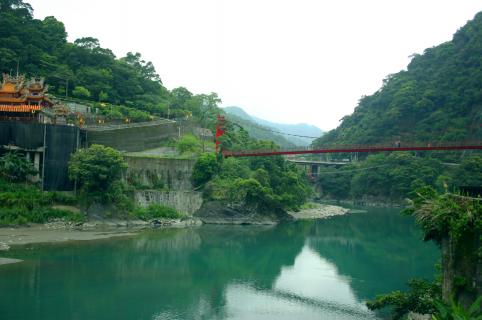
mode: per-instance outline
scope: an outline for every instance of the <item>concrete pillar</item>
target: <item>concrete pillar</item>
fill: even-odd
[[[37,171],[38,172],[35,177],[35,179],[37,182],[40,178],[40,154],[39,152],[35,152],[34,155],[34,167]]]
[[[31,162],[31,159],[30,152],[27,151],[26,154],[26,160],[29,162]]]

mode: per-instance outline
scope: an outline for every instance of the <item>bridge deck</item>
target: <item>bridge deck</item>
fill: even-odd
[[[337,153],[355,153],[382,152],[389,151],[387,152],[406,151],[445,151],[468,150],[482,150],[482,142],[473,142],[475,143],[459,144],[450,144],[438,145],[432,144],[405,146],[396,147],[394,146],[336,146],[317,149],[307,148],[308,149],[286,150],[255,150],[233,151],[223,151],[223,155],[226,157],[239,157],[262,156],[285,155],[308,154]]]
[[[332,165],[336,166],[341,165],[346,165],[350,163],[351,162],[344,162],[326,161],[319,161],[301,160],[291,159],[287,159],[287,161],[298,164],[315,165]]]

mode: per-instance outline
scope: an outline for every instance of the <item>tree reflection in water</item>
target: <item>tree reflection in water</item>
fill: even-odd
[[[52,319],[52,311],[61,319],[188,319],[250,319],[254,318],[273,319],[302,314],[306,318],[331,315],[337,319],[368,319],[373,317],[363,306],[362,301],[377,294],[396,289],[402,289],[409,277],[430,275],[437,252],[431,245],[422,243],[412,220],[384,211],[352,215],[321,221],[298,222],[272,227],[222,226],[205,226],[193,229],[170,229],[147,232],[131,238],[61,244],[31,245],[17,248],[9,252],[9,257],[25,259],[24,263],[0,267],[0,310],[6,319]]]

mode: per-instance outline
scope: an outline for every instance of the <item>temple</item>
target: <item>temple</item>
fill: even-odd
[[[48,86],[44,85],[44,78],[36,78],[26,81],[24,76],[20,76],[14,77],[7,74],[3,74],[3,78],[0,89],[0,121],[15,121],[30,122],[51,123],[48,109],[52,110],[53,104],[46,95]],[[45,109],[46,112],[41,112]]]

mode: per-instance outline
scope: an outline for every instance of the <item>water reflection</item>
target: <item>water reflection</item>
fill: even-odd
[[[320,256],[307,246],[305,246],[297,257],[293,266],[283,268],[280,275],[275,282],[274,289],[283,292],[316,300],[348,306],[362,308],[366,310],[362,304],[360,304],[351,289],[349,279],[339,275],[336,266]]]
[[[5,319],[257,319],[370,319],[374,317],[363,305],[363,301],[379,293],[402,288],[409,277],[430,275],[437,254],[434,248],[421,242],[420,235],[413,226],[413,222],[390,212],[383,211],[349,216],[318,222],[303,222],[271,227],[242,227],[208,226],[196,229],[164,230],[146,233],[132,238],[50,245],[34,245],[16,248],[8,253],[10,257],[24,259],[23,263],[0,267],[0,312]]]

